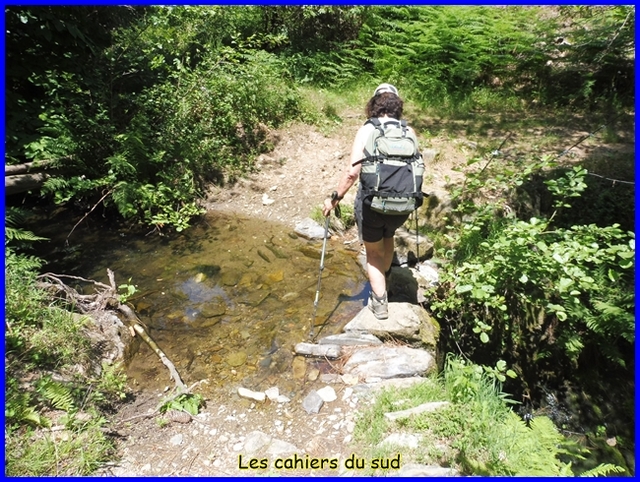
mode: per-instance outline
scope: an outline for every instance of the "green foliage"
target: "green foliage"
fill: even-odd
[[[635,249],[635,234],[623,230],[617,225],[574,224],[564,227],[555,224],[559,213],[568,213],[585,186],[586,171],[580,167],[544,174],[554,198],[548,203],[554,210],[547,219],[541,216],[521,221],[509,207],[514,205],[510,183],[521,186],[527,176],[538,175],[550,164],[543,159],[519,170],[501,164],[491,170],[488,162],[468,175],[464,188],[456,192],[458,212],[454,217],[462,221],[452,224],[449,236],[451,249],[447,254],[451,262],[441,271],[440,286],[431,290],[432,300],[430,307],[438,320],[449,325],[453,336],[451,342],[477,363],[492,365],[496,359],[504,359],[518,375],[522,388],[534,391],[542,384],[555,383],[554,375],[596,364],[603,370],[624,372],[633,366],[632,354],[635,341],[634,267]],[[496,365],[498,381],[506,381],[507,372]],[[500,201],[473,204],[471,200],[492,198]]]
[[[76,409],[71,389],[61,383],[53,381],[50,377],[42,377],[36,384],[36,390],[43,399],[55,410],[59,410],[67,412],[74,412]]]
[[[54,160],[61,173],[48,180],[43,191],[60,203],[82,200],[115,208],[122,217],[149,225],[184,230],[201,211],[197,201],[210,182],[221,183],[250,171],[256,154],[273,147],[268,130],[292,119],[306,117],[294,81],[356,90],[382,80],[397,83],[407,97],[424,106],[443,106],[451,110],[510,106],[518,110],[531,101],[603,106],[610,110],[630,104],[633,93],[633,39],[634,11],[632,7],[465,7],[461,6],[371,7],[294,6],[288,7],[154,6],[137,7],[51,7],[25,6],[7,8],[7,164],[34,160]],[[558,45],[559,34],[571,41]]]
[[[124,218],[161,228],[170,227],[182,232],[191,219],[203,212],[197,201],[210,181],[221,182],[250,170],[256,154],[272,147],[268,130],[300,114],[298,94],[288,80],[282,62],[262,48],[278,44],[278,38],[253,34],[259,23],[260,8],[210,7],[77,8],[64,9],[29,7],[12,9],[8,16],[11,33],[8,40],[10,111],[23,112],[22,104],[36,108],[39,122],[27,125],[12,117],[8,126],[10,163],[44,159],[56,160],[65,174],[49,179],[42,190],[60,203],[81,199],[115,208]],[[24,75],[31,64],[39,64],[31,76]],[[74,62],[58,52],[63,44]],[[18,61],[27,66],[25,71],[19,69]],[[57,46],[50,52],[51,42]]]
[[[194,416],[198,414],[200,408],[203,404],[204,400],[201,394],[183,393],[166,401],[162,402],[159,409],[160,413],[165,413],[170,410],[185,411]]]
[[[48,239],[36,235],[30,231],[26,231],[18,226],[24,222],[26,211],[15,207],[14,207],[7,207],[5,211],[5,246],[9,244],[14,244],[20,246],[24,246],[30,243]]]

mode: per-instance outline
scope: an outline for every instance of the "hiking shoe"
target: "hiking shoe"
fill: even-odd
[[[378,319],[388,319],[388,303],[386,291],[383,298],[379,299],[372,291],[369,298],[368,303],[368,307],[372,312],[374,316]]]

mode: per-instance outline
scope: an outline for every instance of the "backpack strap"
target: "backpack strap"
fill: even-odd
[[[384,128],[380,120],[376,117],[368,118],[364,125],[370,124],[373,125],[375,129],[379,131],[379,135],[384,135]],[[364,157],[351,165],[354,166],[371,159],[375,157],[373,154],[368,152],[365,145],[364,152]]]

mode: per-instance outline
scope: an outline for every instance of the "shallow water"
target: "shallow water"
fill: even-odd
[[[63,244],[69,230],[60,226],[40,227],[37,234],[53,238],[48,244],[50,252],[41,256],[54,260],[47,269],[107,283],[107,267],[114,271],[117,285],[134,284],[137,292],[129,299],[152,337],[173,362],[187,385],[206,379],[199,391],[210,397],[227,396],[241,385],[254,390],[261,390],[277,385],[281,393],[292,398],[300,392],[305,381],[330,368],[326,363],[308,363],[300,370],[301,363],[294,363],[293,347],[297,342],[307,341],[314,310],[314,303],[320,269],[321,241],[309,241],[294,234],[291,227],[259,220],[212,212],[203,221],[186,232],[169,238],[156,235],[138,236],[86,226],[71,235],[68,247]],[[367,282],[355,251],[347,249],[339,240],[328,240],[316,319],[316,335],[323,336],[336,333],[366,304]],[[154,389],[174,386],[166,368],[146,345],[142,344],[137,355],[130,362],[127,371],[131,385],[140,389]]]

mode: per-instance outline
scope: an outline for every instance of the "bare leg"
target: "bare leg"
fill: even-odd
[[[383,297],[386,291],[385,272],[385,244],[384,239],[376,242],[364,242],[367,260],[367,272],[371,286],[372,291],[379,297]]]
[[[383,274],[389,270],[391,266],[393,260],[394,250],[394,238],[393,237],[389,238],[383,238],[384,246],[384,270]]]

